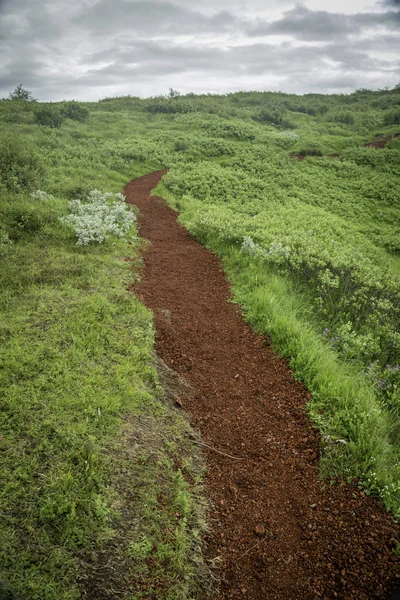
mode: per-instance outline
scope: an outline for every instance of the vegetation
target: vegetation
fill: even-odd
[[[61,109],[61,113],[63,117],[81,122],[83,122],[87,120],[89,116],[89,110],[78,103],[79,102],[72,101],[64,104]]]
[[[22,83],[16,87],[14,91],[9,93],[9,99],[14,100],[19,100],[31,102],[35,100],[32,93],[22,87]]]
[[[6,133],[2,141],[0,148],[0,192],[11,191],[17,192],[28,191],[41,184],[44,177],[44,168],[37,154],[34,150],[32,146],[24,143],[22,139]]]
[[[35,117],[38,124],[44,126],[55,128],[60,128],[63,122],[63,117],[60,111],[57,109],[49,107],[43,107],[35,112]]]
[[[289,358],[296,376],[305,381],[313,395],[308,412],[326,440],[343,439],[343,444],[324,443],[322,475],[357,478],[361,487],[382,499],[394,514],[400,516],[400,351],[399,140],[392,135],[398,132],[399,89],[378,91],[359,90],[349,95],[295,95],[241,91],[227,96],[180,94],[173,90],[165,97],[142,99],[135,97],[107,98],[97,103],[64,103],[45,105],[11,99],[0,101],[0,268],[1,410],[0,440],[5,458],[1,468],[6,487],[1,499],[0,580],[23,598],[54,600],[79,598],[79,565],[90,574],[102,552],[107,551],[123,569],[121,597],[132,597],[132,581],[141,582],[133,598],[197,598],[201,571],[200,533],[204,525],[200,494],[201,462],[189,439],[187,423],[165,403],[153,360],[153,330],[150,316],[125,287],[138,275],[141,243],[136,236],[134,215],[115,196],[131,178],[159,168],[169,168],[159,191],[180,213],[180,219],[193,234],[222,257],[237,300],[256,329],[271,336],[277,350]],[[376,138],[393,138],[383,150],[365,146]],[[124,480],[134,481],[134,500],[128,495]],[[54,115],[60,115],[59,125],[50,124]],[[131,447],[127,439],[140,440]]]
[[[155,365],[153,351],[154,335],[151,316],[126,288],[139,275],[141,242],[137,237],[134,213],[122,201],[120,191],[127,180],[148,171],[148,167],[119,152],[119,125],[111,138],[110,149],[94,142],[106,122],[98,118],[89,137],[80,121],[67,120],[60,129],[39,126],[33,121],[18,124],[7,119],[1,122],[0,173],[0,411],[0,443],[3,457],[1,465],[0,592],[29,600],[71,600],[86,591],[117,589],[127,597],[191,598],[202,583],[201,534],[204,527],[203,504],[200,491],[201,459],[187,423],[166,401]],[[98,570],[103,551],[114,562],[115,570]],[[1,115],[10,114],[16,101],[0,102]]]

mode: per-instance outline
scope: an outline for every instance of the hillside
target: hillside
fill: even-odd
[[[13,100],[0,101],[0,275],[1,435],[3,480],[0,582],[18,598],[48,600],[81,598],[198,598],[204,596],[214,576],[204,558],[202,540],[206,530],[204,468],[200,442],[175,398],[184,392],[154,356],[154,320],[131,290],[142,274],[146,242],[138,237],[137,212],[125,206],[118,195],[130,180],[159,169],[168,170],[157,190],[180,215],[179,220],[197,240],[218,255],[246,320],[288,361],[294,376],[308,388],[307,416],[319,432],[321,443],[320,473],[324,478],[348,481],[365,495],[377,498],[395,518],[400,516],[400,277],[400,88],[376,92],[361,89],[350,95],[290,95],[281,93],[241,92],[224,96],[171,95],[158,98],[107,98],[96,103],[42,103]]]

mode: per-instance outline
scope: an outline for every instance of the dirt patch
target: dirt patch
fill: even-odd
[[[352,486],[319,481],[318,468],[320,438],[309,422],[305,407],[310,395],[301,383],[295,381],[286,361],[275,357],[265,339],[258,335],[242,320],[237,306],[229,302],[231,294],[219,259],[199,244],[176,220],[176,215],[161,198],[148,196],[165,172],[160,171],[133,181],[124,188],[128,202],[136,204],[141,210],[141,234],[152,243],[145,254],[144,278],[135,289],[146,305],[154,311],[157,351],[166,364],[192,385],[193,393],[180,398],[209,449],[205,449],[208,470],[206,480],[210,508],[209,521],[212,531],[207,540],[209,559],[220,564],[221,584],[215,599],[244,598],[251,600],[282,600],[341,599],[368,600],[385,598],[396,581],[400,580],[399,560],[393,552],[398,540],[398,530],[382,505]]]
[[[369,143],[364,146],[366,147],[380,149],[384,148],[388,142],[392,140],[400,137],[400,132],[396,133],[393,133],[388,135],[382,134],[377,134],[375,138]]]
[[[164,400],[168,402],[171,407],[175,407],[184,408],[181,398],[184,397],[189,397],[193,395],[194,391],[191,385],[186,381],[175,371],[169,367],[161,358],[157,357],[157,368],[161,386],[162,386],[164,394]]]

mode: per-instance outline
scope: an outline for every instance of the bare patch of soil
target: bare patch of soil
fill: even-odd
[[[392,140],[400,137],[400,132],[396,133],[393,133],[389,135],[381,134],[376,135],[376,136],[370,143],[366,144],[366,147],[381,149],[385,147],[388,142]]]
[[[219,563],[221,580],[216,599],[281,600],[341,599],[352,600],[384,599],[400,577],[399,560],[393,552],[399,538],[399,531],[381,504],[353,487],[343,483],[320,482],[318,474],[320,438],[309,422],[305,408],[309,394],[302,384],[295,381],[286,361],[275,356],[264,339],[242,320],[237,306],[229,302],[231,295],[220,260],[196,241],[176,220],[176,214],[162,199],[149,196],[165,172],[159,171],[133,181],[124,188],[127,200],[141,209],[141,234],[152,242],[145,255],[144,279],[135,288],[145,304],[154,311],[158,352],[166,364],[192,385],[193,393],[180,395],[180,401],[190,412],[192,421],[201,432],[207,462],[207,487],[211,533],[207,541],[209,558]]]

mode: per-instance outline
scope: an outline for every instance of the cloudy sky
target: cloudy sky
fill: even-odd
[[[349,92],[361,87],[375,89],[400,83],[400,0],[303,0],[297,3],[290,0],[129,0],[0,0],[0,97],[4,97],[20,83],[40,100],[52,101],[65,99],[96,100],[109,96],[130,94],[140,96],[166,94],[171,87],[185,93],[224,93],[240,90],[279,90],[298,93],[317,92]]]

